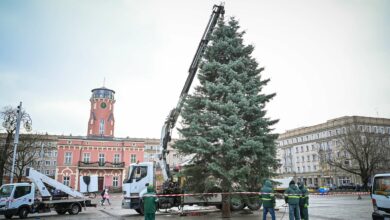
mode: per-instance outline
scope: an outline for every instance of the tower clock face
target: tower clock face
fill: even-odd
[[[102,107],[100,108],[104,108],[103,109],[107,107],[105,106],[107,106],[105,102],[102,102],[100,106]]]

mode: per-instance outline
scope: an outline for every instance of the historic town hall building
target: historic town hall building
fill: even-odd
[[[79,189],[79,185],[80,177],[86,175],[98,175],[98,187],[101,191],[103,187],[114,188],[120,188],[131,163],[142,162],[144,159],[144,151],[145,139],[118,138],[114,138],[115,118],[114,120],[115,91],[109,89],[104,87],[92,89],[92,95],[90,99],[91,106],[90,111],[90,117],[88,121],[88,127],[87,136],[62,136],[58,138],[58,152],[56,176],[57,180],[75,189]]]

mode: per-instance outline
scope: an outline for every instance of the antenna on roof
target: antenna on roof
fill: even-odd
[[[105,87],[105,80],[106,80],[104,76],[103,83],[103,87]]]

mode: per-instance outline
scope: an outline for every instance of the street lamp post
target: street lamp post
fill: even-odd
[[[10,183],[13,183],[15,168],[16,157],[17,151],[17,147],[19,140],[19,138],[20,124],[23,123],[24,127],[27,131],[30,131],[31,129],[31,119],[29,115],[27,114],[23,114],[22,109],[22,102],[20,102],[20,104],[17,108],[17,117],[15,130],[14,145],[13,158],[11,170]],[[13,125],[8,125],[11,126]]]
[[[14,143],[13,159],[12,164],[11,175],[10,179],[10,183],[13,183],[14,173],[15,165],[16,155],[17,147],[19,139],[20,121],[21,121],[22,111],[22,103],[21,101],[19,107],[18,105],[17,116],[17,120],[15,132]]]

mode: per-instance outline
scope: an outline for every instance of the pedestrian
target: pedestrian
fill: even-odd
[[[263,208],[263,220],[266,220],[267,218],[267,213],[269,212],[271,216],[272,220],[275,220],[275,213],[274,209],[275,205],[275,197],[274,192],[272,188],[272,183],[268,180],[266,180],[263,187],[262,186],[261,192],[260,199],[261,197]]]
[[[285,200],[289,205],[289,218],[290,220],[294,220],[294,216],[295,218],[295,220],[300,220],[299,205],[299,204],[301,193],[297,186],[296,186],[294,181],[293,180],[289,183],[289,187],[285,192]]]
[[[302,220],[309,220],[308,210],[309,200],[309,193],[307,189],[302,182],[298,182],[298,186],[300,191],[301,191],[301,195],[299,205],[300,212],[300,216]]]
[[[100,203],[102,207],[104,205],[105,199],[104,197],[105,193],[105,187],[101,193],[101,198],[102,198]]]
[[[147,186],[147,193],[146,193],[143,195],[144,211],[145,220],[155,220],[156,204],[158,201],[154,189],[152,185],[148,185],[150,186]]]
[[[110,201],[110,197],[108,191],[108,189],[105,189],[105,192],[103,197],[105,201],[107,201],[109,205],[111,205]]]

